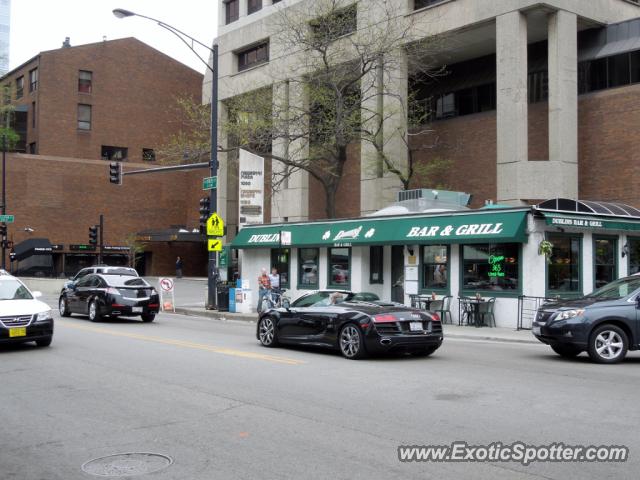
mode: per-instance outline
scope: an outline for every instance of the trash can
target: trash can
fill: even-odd
[[[229,311],[229,286],[226,282],[222,282],[217,284],[217,303],[218,311],[222,311],[226,312]]]

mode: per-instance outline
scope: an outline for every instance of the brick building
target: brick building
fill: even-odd
[[[27,62],[0,78],[0,86],[6,87],[4,101],[14,103],[13,125],[21,138],[15,153],[7,155],[7,213],[15,215],[15,224],[9,224],[8,239],[17,246],[27,239],[44,238],[54,246],[52,270],[55,275],[70,274],[97,261],[97,250],[87,250],[89,226],[98,224],[100,214],[104,214],[105,228],[106,262],[116,264],[126,263],[127,237],[137,233],[146,246],[138,266],[142,275],[172,274],[177,254],[185,258],[184,275],[206,275],[206,252],[204,240],[192,232],[198,225],[198,198],[202,173],[198,171],[127,176],[122,186],[109,184],[109,159],[126,162],[125,170],[156,167],[155,151],[182,127],[175,114],[176,96],[189,96],[200,103],[203,75],[132,37],[73,47],[66,40],[63,48],[39,53]],[[13,267],[25,267],[14,262]]]

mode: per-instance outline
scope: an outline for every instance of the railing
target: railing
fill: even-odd
[[[517,330],[531,330],[533,321],[534,321],[538,308],[543,304],[553,302],[557,300],[557,298],[526,296],[522,295],[518,297],[518,315]]]

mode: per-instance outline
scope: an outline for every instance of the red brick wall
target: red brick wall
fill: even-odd
[[[181,125],[176,119],[175,98],[179,95],[188,95],[200,104],[203,75],[133,38],[122,39],[43,52],[31,63],[10,73],[2,82],[14,85],[17,77],[25,75],[25,96],[16,102],[29,107],[29,126],[27,143],[37,142],[38,154],[81,158],[100,159],[102,145],[128,148],[129,161],[142,161],[142,148],[157,149],[167,141],[170,135],[177,132]],[[90,132],[77,129],[77,107],[79,103],[92,105],[92,123]],[[78,92],[78,70],[92,71],[92,92],[88,94]],[[29,93],[28,71],[38,66],[39,82],[37,91]],[[36,128],[31,128],[31,103],[36,102],[37,119]]]
[[[166,229],[173,225],[184,225],[191,229],[197,227],[199,222],[199,199],[202,195],[201,184],[205,171],[172,172],[125,176],[121,187],[108,182],[108,164],[100,160],[87,160],[30,155],[8,154],[7,159],[7,213],[15,215],[15,223],[9,225],[9,239],[17,243],[31,237],[45,237],[55,244],[63,244],[67,252],[69,244],[88,244],[88,227],[98,223],[100,214],[104,215],[106,245],[123,245],[126,235],[148,229]],[[178,243],[154,244],[147,246],[147,251],[154,251],[151,269],[146,274],[173,274],[175,258],[184,249],[185,273],[206,275],[206,262],[199,268],[194,264],[197,250],[203,252],[202,259],[206,258],[206,246]],[[148,167],[140,164],[126,164],[125,170]],[[26,226],[34,229],[33,234],[23,231]]]

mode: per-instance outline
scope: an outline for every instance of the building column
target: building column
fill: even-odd
[[[518,189],[518,163],[528,162],[528,113],[527,68],[527,18],[522,12],[516,11],[496,17],[497,124],[497,201],[509,201],[516,202],[521,198]]]
[[[548,30],[548,63],[549,107],[549,161],[564,163],[565,178],[563,180],[564,190],[561,194],[570,198],[577,198],[578,190],[577,166],[578,158],[578,116],[577,57],[577,17],[575,13],[560,10],[549,15]]]
[[[277,184],[272,192],[271,207],[271,223],[306,221],[309,217],[309,173],[303,170],[298,170],[293,173],[288,173],[288,168],[284,163],[273,160],[272,165],[272,178]],[[306,100],[301,83],[285,81],[274,84],[273,89],[274,121],[281,124],[275,128],[288,131],[288,135],[282,135],[283,138],[274,141],[272,147],[273,154],[283,158],[300,159],[308,158],[308,143],[302,139],[290,142],[287,137],[295,135],[293,119],[300,116],[297,112],[305,111],[303,106]]]

